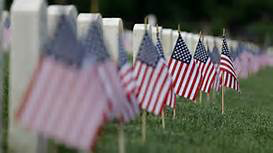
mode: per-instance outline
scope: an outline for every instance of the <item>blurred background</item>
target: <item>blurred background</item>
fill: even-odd
[[[105,17],[122,17],[126,29],[132,29],[135,23],[143,23],[144,17],[148,14],[154,14],[157,18],[158,24],[164,27],[176,28],[178,23],[181,25],[183,31],[194,32],[198,33],[201,29],[204,33],[217,36],[221,34],[223,26],[229,30],[229,36],[234,39],[250,41],[257,43],[262,46],[272,45],[273,33],[273,0],[48,0],[48,4],[74,4],[80,13],[85,12],[100,12]],[[12,0],[7,0],[6,5],[6,9],[9,9],[12,2]]]

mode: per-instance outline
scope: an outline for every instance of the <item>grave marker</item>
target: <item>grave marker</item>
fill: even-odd
[[[173,50],[171,49],[173,49],[172,44],[173,39],[172,34],[172,29],[163,29],[162,32],[162,43],[163,49],[165,53],[166,58],[168,59],[171,55]]]
[[[45,42],[47,34],[47,8],[46,3],[42,0],[15,0],[11,8],[11,28],[12,32],[11,39],[10,70],[10,84],[9,97],[10,101],[9,112],[9,150],[14,153],[36,153],[38,139],[37,135],[30,132],[20,126],[15,120],[15,113],[18,108],[19,104],[27,86],[28,85],[38,61],[40,51]]]
[[[145,31],[145,24],[135,24],[133,30],[133,61],[135,61],[139,48],[140,45],[144,35]],[[151,34],[151,27],[148,23],[146,26],[147,26],[147,30],[151,37],[152,32]]]
[[[123,23],[121,18],[103,18],[103,33],[106,46],[108,48],[109,52],[111,55],[112,59],[116,62],[118,61],[119,41],[118,43],[120,35],[123,33]]]
[[[75,6],[73,5],[50,5],[47,10],[47,15],[48,19],[47,23],[48,29],[48,35],[50,39],[52,37],[54,33],[59,20],[60,16],[64,15],[68,17],[71,21],[71,25],[72,23],[76,34],[77,30],[76,25],[76,21],[78,13]]]

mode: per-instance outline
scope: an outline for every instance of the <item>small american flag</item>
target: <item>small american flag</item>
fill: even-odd
[[[134,70],[132,66],[130,64],[128,60],[128,56],[123,45],[122,39],[122,35],[120,33],[119,40],[119,60],[118,58],[119,73],[124,90],[125,89],[127,96],[128,102],[129,100],[130,107],[128,108],[129,112],[129,119],[134,119],[139,113],[139,104],[135,95],[137,87],[135,78],[134,74]],[[127,117],[122,117],[125,118]]]
[[[195,61],[199,67],[200,70],[202,75],[202,79],[201,90],[207,93],[209,93],[212,86],[215,80],[217,70],[216,72],[216,70],[215,66],[212,62],[210,57],[209,57],[207,52],[206,51],[205,47],[202,42],[201,39],[199,39],[194,56]]]
[[[147,31],[146,31],[140,46],[136,60],[135,66],[135,70],[137,81],[138,88],[137,92],[137,96],[140,103],[141,108],[147,110],[148,112],[152,112],[156,115],[159,115],[162,111],[166,104],[166,100],[172,87],[171,77],[168,72],[168,69],[163,59],[160,57],[158,52],[152,41],[150,36],[149,36]]]
[[[228,45],[227,44],[225,36],[223,39],[222,50],[220,62],[220,68],[221,84],[229,88],[231,88],[237,91],[239,91],[240,90],[239,85],[239,81],[236,74],[231,58],[231,55],[228,49]],[[222,78],[223,76],[223,80]]]
[[[98,75],[96,65],[92,64],[88,65],[83,65],[84,61],[85,53],[83,49],[78,43],[77,38],[70,25],[65,17],[61,17],[55,36],[50,42],[44,50],[40,58],[38,66],[33,75],[32,79],[20,106],[16,116],[18,121],[25,127],[46,137],[56,139],[56,140],[69,146],[88,151],[95,142],[98,132],[105,120],[104,113],[108,109],[107,98],[103,95],[104,91],[100,83],[100,79]],[[94,63],[94,60],[89,59],[89,63]]]
[[[166,102],[167,106],[172,107],[170,108],[175,108],[176,104],[176,97],[174,93],[173,88],[171,88],[171,91],[170,91]],[[161,57],[164,61],[165,63],[166,61],[166,60],[163,49],[160,39],[158,30],[156,34],[157,36],[157,38],[156,47],[159,53],[160,59]],[[169,71],[168,72],[169,74]],[[170,75],[171,77],[171,74]]]
[[[200,86],[202,81],[202,77],[198,66],[193,59],[180,33],[179,34],[179,35],[173,52],[170,60],[169,61],[169,69],[173,78],[173,80],[174,90],[176,94],[182,96],[191,100],[195,100],[196,97],[200,89]]]
[[[211,60],[214,64],[216,69],[216,77],[213,85],[213,89],[216,91],[220,91],[221,87],[220,76],[220,65],[219,67],[220,61],[220,56],[218,46],[217,48],[216,43],[215,41],[212,52],[209,55],[211,59]]]
[[[118,66],[111,59],[109,54],[104,43],[102,30],[101,25],[98,21],[93,21],[87,32],[86,38],[82,41],[87,53],[86,58],[96,58],[96,63],[98,70],[98,74],[101,80],[102,85],[104,90],[103,94],[108,98],[110,110],[106,112],[108,112],[108,117],[112,119],[116,118],[117,119],[126,121],[130,120],[131,115],[130,114],[130,110],[127,110],[130,108],[126,93],[122,86],[118,71]]]

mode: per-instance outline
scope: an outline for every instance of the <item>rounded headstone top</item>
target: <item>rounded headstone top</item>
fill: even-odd
[[[68,19],[72,25],[73,29],[72,29],[76,34],[76,26],[77,11],[75,6],[73,5],[51,5],[47,8],[48,22],[48,36],[51,37],[52,37],[56,29],[57,24],[61,16],[63,16],[63,15],[68,18]]]
[[[71,16],[76,19],[78,14],[76,7],[73,5],[52,5],[48,6],[48,14],[51,15],[61,15],[65,14],[66,15]]]
[[[172,29],[164,28],[163,27],[162,32],[163,35],[167,34],[168,35],[172,35]]]
[[[12,4],[11,8],[11,12],[36,12],[40,11],[41,8],[47,6],[47,4],[43,1],[45,0],[15,0]]]
[[[80,39],[85,37],[88,30],[91,25],[92,22],[95,21],[100,24],[101,27],[102,25],[102,17],[100,13],[80,13],[77,18],[78,35],[78,36]]]
[[[101,25],[102,23],[102,17],[100,13],[80,13],[77,18],[78,22],[84,22],[89,24],[93,21],[98,21]]]
[[[135,24],[133,28],[133,31],[140,30],[145,30],[145,24]],[[147,30],[150,34],[151,32],[151,25],[149,24],[147,24]]]
[[[118,32],[123,32],[123,22],[121,18],[103,18],[102,21],[103,21],[103,25],[106,26],[114,26],[119,27],[119,29],[120,31]]]

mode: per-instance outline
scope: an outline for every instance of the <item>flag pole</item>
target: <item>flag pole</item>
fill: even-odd
[[[144,110],[142,114],[142,143],[144,144],[146,140],[146,111]]]
[[[222,97],[221,110],[222,114],[224,114],[224,78],[223,73],[221,77],[222,77]],[[223,27],[223,36],[225,36],[225,30]]]
[[[178,32],[180,33],[181,32],[180,25],[179,23],[178,25]]]
[[[221,110],[222,114],[224,114],[224,84],[223,81],[224,83],[223,78],[224,78],[222,73],[222,97]]]
[[[123,122],[120,121],[118,125],[118,145],[119,153],[125,153],[125,141],[124,130],[124,126]]]
[[[173,112],[173,119],[172,117],[173,121],[176,117],[176,107],[174,107]]]
[[[201,105],[202,102],[202,92],[200,89],[199,97],[200,95],[199,99]],[[199,32],[199,37],[201,41],[202,42],[203,42],[202,37],[202,31]]]
[[[207,47],[206,51],[209,55],[209,50],[208,39],[206,42],[206,47]],[[211,94],[209,93],[207,93],[207,101],[209,102],[211,98]],[[203,38],[203,43],[204,41],[204,36]],[[214,91],[209,90],[212,92]],[[205,44],[205,43],[204,42],[204,44]]]
[[[162,126],[164,130],[165,128],[165,115],[164,108],[161,113]],[[156,24],[156,33],[159,34],[159,31],[158,24]]]
[[[209,103],[210,99],[210,93],[207,93],[207,100]]]
[[[147,113],[144,109],[143,111],[142,116],[142,143],[144,144],[146,140],[146,119]],[[146,33],[148,20],[147,16],[144,18],[144,25],[145,31]]]
[[[165,115],[164,108],[161,113],[162,123],[162,128],[165,129]]]
[[[172,117],[173,121],[176,117],[176,107],[174,107],[173,112],[173,119]],[[181,32],[180,25],[179,23],[177,29],[178,29],[178,33],[180,33]],[[176,96],[174,94],[172,96]],[[173,97],[175,98],[177,97]]]

